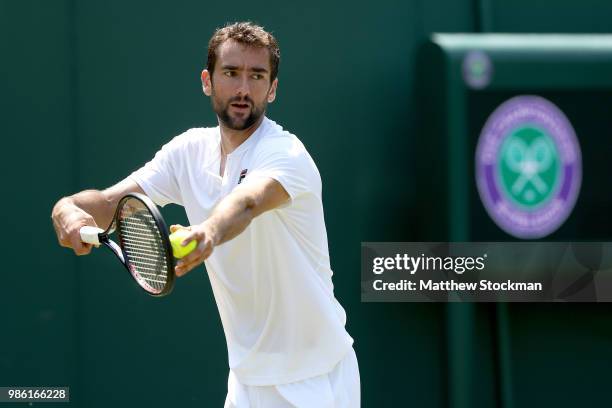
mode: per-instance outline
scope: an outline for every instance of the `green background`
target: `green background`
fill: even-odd
[[[203,267],[179,281],[172,296],[158,300],[141,294],[110,254],[102,250],[81,259],[57,245],[50,219],[51,207],[60,197],[85,188],[106,188],[143,164],[168,139],[190,127],[215,125],[215,118],[200,88],[199,75],[205,60],[207,41],[214,29],[228,21],[251,19],[272,30],[280,41],[282,56],[278,97],[268,115],[300,137],[318,164],[324,183],[324,203],[336,294],[346,310],[360,365],[363,407],[530,406],[607,405],[607,370],[612,359],[609,305],[524,305],[360,304],[359,250],[361,241],[421,241],[429,239],[476,239],[507,238],[478,213],[472,218],[471,235],[458,235],[446,219],[423,209],[442,198],[418,186],[437,174],[431,170],[446,160],[445,156],[424,155],[419,143],[444,132],[438,122],[423,126],[423,103],[437,96],[420,85],[444,84],[439,65],[418,69],[419,52],[433,32],[606,32],[612,30],[612,3],[594,0],[572,1],[449,1],[309,2],[298,4],[274,0],[267,3],[179,1],[173,3],[75,0],[0,0],[0,133],[2,137],[2,219],[6,233],[0,237],[5,262],[0,289],[0,386],[71,386],[72,407],[166,406],[221,407],[226,394],[227,357],[221,324]],[[494,106],[511,93],[470,95],[467,103],[485,108],[471,110],[465,128],[480,126]],[[162,209],[169,223],[186,220],[179,207]],[[482,209],[469,193],[460,193],[468,208]],[[442,173],[452,194],[462,187]],[[587,212],[597,197],[580,204]],[[610,239],[606,229],[594,238]],[[592,109],[604,109],[595,100]]]

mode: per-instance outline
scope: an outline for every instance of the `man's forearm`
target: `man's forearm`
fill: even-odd
[[[255,201],[246,195],[234,194],[221,201],[218,206],[214,209],[210,217],[203,223],[212,240],[214,247],[232,239],[245,230],[252,220],[254,216]]]
[[[99,227],[105,229],[111,222],[119,200],[128,193],[135,192],[143,194],[144,192],[140,186],[130,179],[126,178],[113,186],[102,191],[96,190],[85,190],[60,200],[53,209],[53,217],[55,221],[62,212],[67,213],[73,212],[78,209],[90,215]]]
[[[266,178],[239,187],[219,202],[207,220],[191,229],[191,233],[186,236],[184,240],[185,244],[194,238],[198,243],[197,249],[179,261],[176,267],[177,276],[182,276],[204,261],[212,254],[214,247],[232,239],[244,231],[254,218],[265,212],[276,208],[285,203],[289,200],[289,195],[278,181],[271,178]]]
[[[211,215],[203,224],[204,228],[212,239],[213,247],[232,239],[244,231],[253,219],[263,213],[278,207],[289,200],[289,195],[278,181],[270,178],[262,181],[249,187],[244,186],[238,189],[223,199],[213,211]]]
[[[72,248],[77,255],[85,255],[91,251],[91,246],[81,242],[79,230],[84,226],[92,226],[96,225],[105,230],[111,223],[117,204],[121,197],[130,192],[144,193],[142,189],[131,179],[126,179],[103,191],[93,190],[86,190],[61,199],[54,206],[52,212],[52,220],[60,246]]]
[[[71,211],[77,208],[87,213],[93,217],[97,225],[102,228],[106,228],[111,222],[115,207],[112,202],[104,192],[96,190],[86,190],[61,199],[54,208],[53,213],[58,214],[64,211]]]

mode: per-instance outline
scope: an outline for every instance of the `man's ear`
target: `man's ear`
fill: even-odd
[[[205,95],[210,96],[212,95],[212,82],[211,75],[207,69],[204,69],[201,74],[201,79],[202,83],[203,91]]]
[[[268,92],[268,98],[267,96],[268,103],[272,103],[275,100],[276,96],[276,91],[278,84],[278,78],[275,78],[275,79],[272,83]]]

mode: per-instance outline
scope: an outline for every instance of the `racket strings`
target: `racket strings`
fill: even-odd
[[[117,224],[119,229],[122,246],[126,254],[133,273],[138,280],[150,287],[153,292],[161,292],[167,284],[168,278],[168,272],[167,255],[163,240],[154,218],[140,201],[132,200],[121,209]]]

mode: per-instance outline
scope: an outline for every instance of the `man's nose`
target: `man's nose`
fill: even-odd
[[[238,95],[243,96],[248,96],[250,92],[250,88],[248,78],[249,80],[248,75],[241,75],[239,79],[238,87],[236,91]]]

